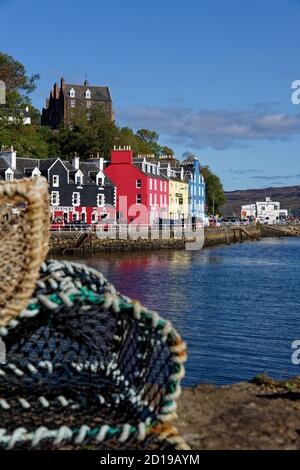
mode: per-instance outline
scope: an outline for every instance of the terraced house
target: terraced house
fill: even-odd
[[[107,215],[107,210],[106,205],[116,206],[116,188],[105,174],[104,169],[104,162],[102,158],[95,159],[85,162],[80,162],[79,157],[74,157],[73,161],[65,161],[58,158],[43,159],[25,158],[19,158],[13,148],[0,151],[0,178],[9,181],[26,177],[43,176],[47,178],[49,185],[51,208],[52,222],[63,225],[69,222],[80,221],[83,223],[91,224],[97,222]]]
[[[115,149],[111,154],[111,163],[105,168],[105,172],[109,179],[117,186],[117,216],[118,220],[127,223],[134,222],[142,224],[151,224],[156,223],[161,219],[166,219],[168,215],[169,191],[169,179],[160,172],[160,165],[155,162],[150,161],[145,157],[134,158],[131,147]]]
[[[189,191],[188,182],[183,168],[179,165],[177,160],[173,158],[168,159],[163,159],[160,163],[161,172],[169,179],[169,205],[168,209],[169,219],[175,222],[184,221],[188,221],[190,215],[189,212]]]
[[[206,187],[204,179],[200,171],[200,162],[196,156],[191,156],[182,162],[182,167],[183,167],[185,176],[188,182],[190,213],[192,217],[195,217],[203,221],[205,220],[206,208]]]

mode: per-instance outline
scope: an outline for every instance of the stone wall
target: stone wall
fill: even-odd
[[[83,252],[112,251],[152,250],[169,249],[185,249],[185,243],[195,241],[191,238],[175,239],[145,240],[141,239],[137,240],[106,240],[98,239],[95,233],[91,233],[89,237],[84,244],[78,251]],[[208,247],[245,241],[249,239],[246,234],[241,232],[238,226],[237,228],[209,228],[205,229],[205,247]],[[50,249],[50,253],[61,253],[65,250],[69,250],[73,247],[75,240],[78,236],[80,232],[55,232],[51,234]],[[246,228],[247,232],[254,237],[260,237],[260,229],[255,226]]]

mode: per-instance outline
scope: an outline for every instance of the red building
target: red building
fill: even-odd
[[[119,221],[130,222],[135,221],[135,223],[144,224],[154,223],[158,222],[159,218],[168,218],[169,190],[169,182],[167,178],[160,173],[160,167],[159,163],[148,162],[146,158],[133,158],[133,153],[129,146],[123,149],[115,149],[111,154],[111,164],[105,169],[105,173],[117,188],[117,199],[116,203],[117,211],[117,217]]]

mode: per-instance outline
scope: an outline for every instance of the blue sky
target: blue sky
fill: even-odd
[[[67,82],[82,82],[87,73],[91,84],[110,85],[118,124],[137,128],[147,127],[159,131],[161,142],[174,148],[179,158],[186,149],[199,155],[202,164],[208,164],[221,177],[226,190],[296,185],[300,183],[299,147],[300,141],[300,107],[291,103],[291,85],[294,80],[300,80],[300,0],[253,0],[249,2],[237,0],[112,0],[108,1],[94,0],[83,2],[76,0],[0,0],[1,36],[1,50],[10,54],[25,64],[29,73],[41,73],[41,79],[37,90],[33,96],[33,103],[41,109],[53,83],[63,75]]]

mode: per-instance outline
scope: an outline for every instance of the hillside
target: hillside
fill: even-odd
[[[256,203],[254,202],[264,200],[266,196],[270,197],[274,200],[281,202],[281,208],[290,210],[296,217],[300,217],[300,186],[293,186],[289,187],[273,188],[243,190],[239,190],[231,192],[226,192],[227,203],[225,205],[223,211],[224,216],[231,216],[235,213],[236,217],[240,215],[241,206],[245,204]]]

